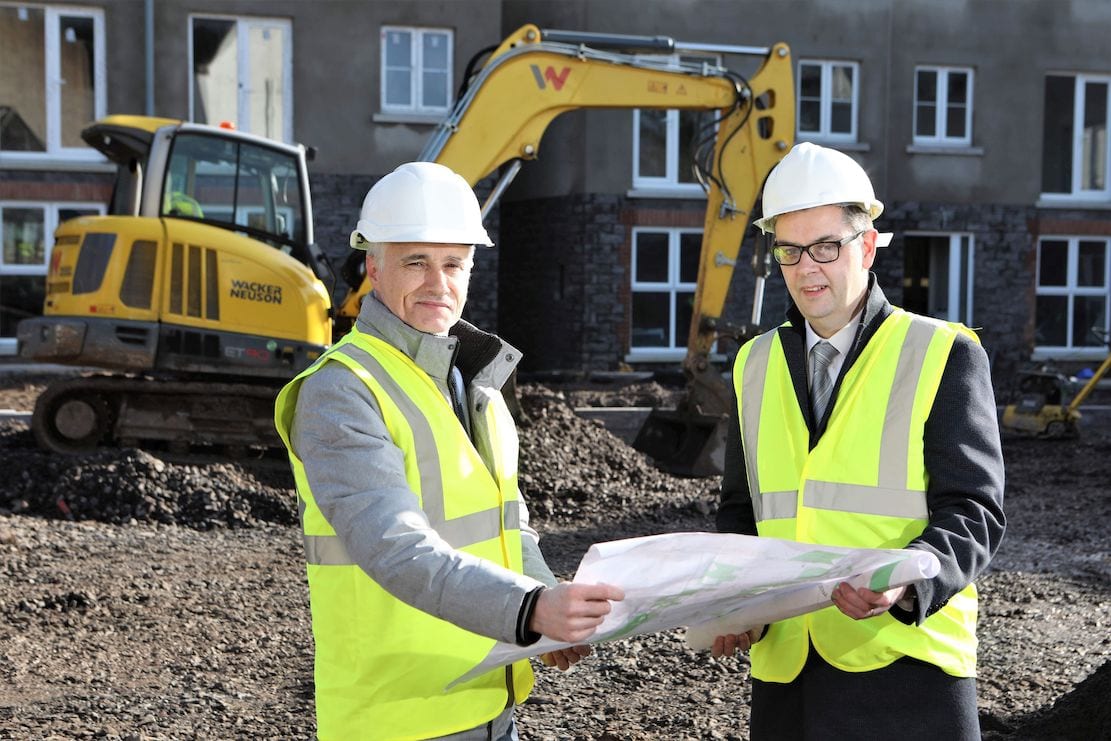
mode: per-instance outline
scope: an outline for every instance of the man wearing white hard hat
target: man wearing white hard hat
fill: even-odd
[[[1002,454],[988,360],[975,334],[965,326],[912,314],[889,304],[871,271],[881,237],[872,224],[884,210],[865,171],[848,155],[806,142],[793,148],[770,174],[763,192],[763,216],[755,225],[774,237],[773,251],[792,300],[786,323],[746,344],[737,355],[733,375],[736,403],[728,434],[718,530],[837,546],[922,549],[937,555],[941,569],[934,578],[883,592],[837,584],[830,608],[715,640],[715,656],[750,649],[753,683],[750,737],[754,739],[979,739],[975,684],[977,595],[972,581],[988,566],[1004,534]]]
[[[461,320],[476,245],[492,246],[471,187],[452,170],[434,163],[407,163],[381,179],[367,194],[350,245],[366,251],[366,272],[373,286],[351,332],[282,390],[276,405],[276,423],[289,451],[300,500],[315,645],[316,713],[319,739],[517,739],[512,708],[526,699],[534,683],[529,661],[521,661],[444,689],[480,663],[496,640],[527,645],[545,636],[570,644],[586,639],[623,593],[610,585],[557,584],[541,553],[517,485],[517,431],[500,391],[519,361],[518,350]],[[580,646],[544,656],[546,663],[565,669],[589,652]]]

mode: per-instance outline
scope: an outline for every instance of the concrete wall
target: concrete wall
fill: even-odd
[[[432,129],[431,123],[386,123],[373,120],[380,111],[380,30],[383,25],[398,25],[448,28],[454,31],[453,61],[456,87],[471,55],[481,47],[501,41],[500,4],[497,0],[409,0],[402,2],[379,0],[329,0],[323,3],[304,0],[162,0],[155,4],[155,33],[158,40],[156,67],[156,105],[159,115],[188,117],[188,24],[190,15],[243,16],[291,19],[293,28],[293,83],[294,139],[319,149],[311,170],[320,174],[383,174],[418,155]],[[131,16],[142,17],[142,3],[117,0],[118,4],[132,11]]]

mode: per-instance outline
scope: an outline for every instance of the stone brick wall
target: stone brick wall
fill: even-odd
[[[503,205],[499,319],[500,333],[525,352],[524,371],[570,371],[615,370],[622,367],[629,346],[631,238],[633,226],[702,227],[705,202],[652,200],[604,194],[581,194],[564,197],[515,202]],[[739,266],[735,271],[723,319],[736,325],[750,322],[754,279],[749,265],[754,237],[748,238],[742,248]],[[786,289],[774,267],[766,286],[763,323],[768,326],[780,323],[786,304]],[[676,370],[679,362],[637,364],[638,370]],[[731,358],[737,350],[737,344],[723,340],[718,350]]]
[[[107,204],[111,196],[114,178],[113,173],[85,172],[64,172],[25,170],[0,170],[0,200],[16,200],[64,202],[68,201],[100,203]]]
[[[753,300],[756,288],[756,278],[751,264],[754,252],[764,238],[757,228],[750,226],[739,253],[732,280],[729,295],[723,315],[723,320],[737,326],[752,326]],[[790,299],[777,264],[772,261],[764,282],[763,299],[758,326],[765,331],[784,322],[786,310],[790,303]],[[719,341],[718,351],[727,357],[724,368],[731,368],[733,358],[740,346],[728,339]]]
[[[877,224],[882,230],[895,232],[895,236],[889,248],[880,250],[874,269],[889,300],[900,306],[903,296],[904,248],[903,234],[908,231],[967,232],[973,236],[975,253],[973,268],[973,324],[990,359],[997,396],[1004,397],[1009,390],[1015,371],[1028,359],[1033,348],[1033,332],[1036,238],[1031,229],[1036,209],[1020,206],[938,203],[908,201],[890,205]]]
[[[627,232],[620,218],[622,199],[616,195],[578,194],[564,197],[505,203],[501,206],[500,289],[498,312],[499,333],[525,353],[522,370],[611,370],[617,368],[623,351],[618,346],[627,322],[623,292],[628,288],[627,268],[621,255]]]

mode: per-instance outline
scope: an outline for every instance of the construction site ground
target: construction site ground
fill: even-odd
[[[39,451],[24,419],[0,421],[0,739],[308,739],[314,735],[311,630],[294,491],[288,469],[281,461],[184,459],[131,449],[70,458]],[[985,739],[1111,739],[1111,536],[1111,429],[1089,425],[1078,440],[1006,439],[1008,533],[993,566],[980,580],[979,704]],[[656,471],[644,457],[596,423],[575,415],[572,407],[603,403],[644,406],[666,400],[669,390],[649,382],[616,389],[530,385],[522,388],[522,486],[549,561],[559,576],[569,578],[592,542],[665,532],[712,530],[718,479],[679,479]],[[537,665],[537,688],[517,715],[523,739],[747,739],[748,667],[744,656],[718,660],[688,649],[678,630],[605,644],[567,674]],[[45,378],[0,373],[0,409],[29,410]]]

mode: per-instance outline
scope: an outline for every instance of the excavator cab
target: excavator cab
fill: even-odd
[[[228,129],[139,116],[111,116],[84,129],[83,138],[117,165],[117,177],[107,215],[75,218],[58,226],[50,259],[43,315],[19,323],[19,353],[30,360],[112,370],[116,374],[56,382],[40,396],[31,425],[43,446],[62,452],[83,451],[103,442],[196,441],[250,446],[276,444],[269,418],[277,386],[313,361],[332,341],[331,300],[323,285],[327,265],[313,240],[305,149]]]
[[[107,215],[67,221],[58,228],[51,257],[43,316],[20,324],[20,352],[30,359],[139,372],[162,370],[288,377],[332,342],[328,305],[317,285],[322,275],[318,251],[313,243],[304,149],[225,129],[139,116],[111,116],[84,130],[83,138],[117,164],[117,178]]]

